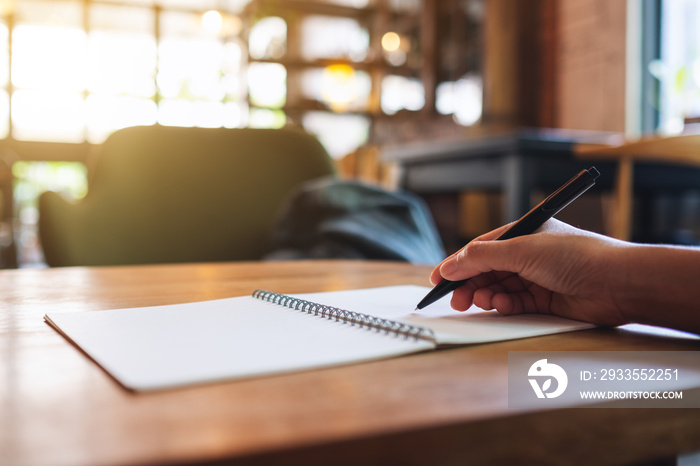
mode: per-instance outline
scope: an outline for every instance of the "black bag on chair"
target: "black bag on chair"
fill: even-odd
[[[292,194],[274,231],[272,243],[273,250],[265,258],[269,260],[339,258],[392,260],[423,264],[437,264],[446,256],[431,216],[423,200],[415,195],[404,192],[390,192],[374,186],[331,178],[323,178],[305,183]]]

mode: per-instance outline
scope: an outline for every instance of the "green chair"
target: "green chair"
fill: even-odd
[[[39,198],[39,232],[47,263],[51,266],[103,265],[257,260],[266,252],[274,223],[289,193],[302,182],[335,173],[333,162],[315,138],[301,131],[284,129],[214,129],[151,126],[127,128],[116,132],[103,143],[93,169],[87,197],[72,203],[53,191],[44,193]]]

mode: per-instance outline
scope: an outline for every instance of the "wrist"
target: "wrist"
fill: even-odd
[[[615,254],[618,273],[614,273],[613,285],[617,290],[612,290],[621,313],[627,321],[682,329],[696,331],[700,330],[700,316],[698,312],[700,300],[700,249],[671,246],[631,244],[618,249]]]

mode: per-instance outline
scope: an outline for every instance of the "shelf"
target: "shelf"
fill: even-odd
[[[337,114],[363,115],[371,119],[372,124],[403,126],[406,119],[411,118],[426,121],[442,120],[436,109],[436,94],[440,82],[455,79],[446,79],[443,75],[456,73],[463,60],[455,56],[461,50],[478,48],[479,44],[462,44],[463,40],[472,37],[463,32],[464,27],[471,28],[459,0],[428,0],[423,2],[419,11],[396,11],[389,0],[373,0],[367,7],[357,8],[310,0],[252,0],[245,9],[244,27],[250,29],[261,17],[280,16],[287,24],[285,51],[279,59],[249,59],[249,63],[272,63],[284,66],[287,71],[287,103],[283,109],[293,120],[300,120],[305,113],[315,111]],[[302,45],[306,18],[313,15],[340,18],[352,18],[370,35],[363,61],[354,61],[347,57],[306,59],[304,55],[305,49]],[[371,82],[366,110],[333,111],[326,102],[309,98],[302,84],[308,70],[322,70],[332,65],[346,65],[360,72],[367,73]],[[424,90],[424,107],[417,111],[401,111],[395,114],[383,113],[381,106],[384,85],[388,84],[387,75],[420,80]],[[382,44],[383,35],[390,30],[411,40],[404,42],[401,49],[407,56],[400,66],[392,66],[386,57]],[[338,46],[328,50],[323,49],[318,54],[344,53],[346,49]],[[386,129],[387,138],[395,137],[404,138],[399,127],[394,133]],[[396,108],[411,106],[408,99],[397,99]],[[329,36],[338,31],[331,28],[326,32]],[[473,69],[479,70],[478,63]],[[343,38],[336,34],[334,38]]]
[[[248,63],[269,63],[280,64],[289,69],[294,70],[314,68],[324,68],[331,65],[341,64],[350,66],[356,70],[371,72],[372,71],[381,71],[386,74],[399,75],[409,77],[416,77],[421,73],[421,68],[413,68],[406,66],[393,66],[386,63],[382,60],[378,60],[357,62],[344,58],[327,58],[312,60],[303,60],[283,59],[250,59]]]
[[[323,112],[341,115],[357,115],[370,117],[379,116],[385,116],[383,113],[379,114],[374,114],[367,109],[352,109],[339,112],[335,111],[328,105],[323,102],[308,98],[303,98],[291,105],[286,105],[281,108],[268,107],[257,105],[252,105],[255,108],[270,110],[282,110],[285,114],[292,115],[302,114],[308,112]]]
[[[253,0],[244,10],[243,15],[250,15],[254,16],[259,13],[266,15],[274,15],[286,13],[293,13],[310,14],[350,18],[361,20],[370,18],[378,11],[372,6],[361,8],[356,8],[317,1],[303,0]]]

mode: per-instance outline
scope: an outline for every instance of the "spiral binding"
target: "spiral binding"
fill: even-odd
[[[300,311],[312,315],[358,326],[362,328],[373,329],[378,332],[411,338],[426,340],[434,343],[436,339],[433,331],[425,327],[411,325],[399,322],[329,306],[298,298],[261,289],[256,289],[251,296],[255,298]]]

